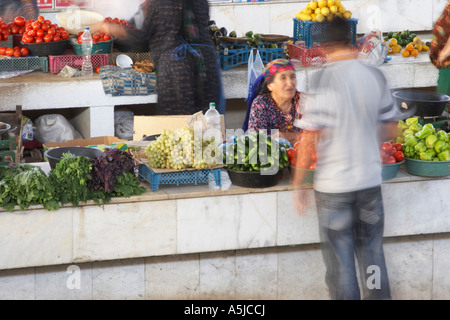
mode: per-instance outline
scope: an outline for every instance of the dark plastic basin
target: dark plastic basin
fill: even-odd
[[[415,115],[421,117],[430,117],[441,116],[447,105],[450,100],[449,96],[443,94],[432,92],[421,91],[405,90],[400,90],[392,93],[393,96],[398,106],[401,107],[402,103],[405,102],[409,109],[416,107]]]
[[[59,148],[55,148],[47,150],[44,155],[48,159],[51,169],[55,168],[57,163],[62,159],[63,154],[69,152],[76,156],[84,156],[90,159],[95,159],[103,154],[103,151],[94,148],[80,147],[61,147]]]
[[[259,172],[239,171],[227,169],[228,174],[232,184],[237,186],[251,188],[266,188],[276,186],[280,181],[282,171],[278,171],[276,174],[270,175],[263,175]]]

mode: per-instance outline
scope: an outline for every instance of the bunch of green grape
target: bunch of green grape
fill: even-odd
[[[146,147],[145,152],[149,162],[150,167],[168,169],[182,170],[187,168],[206,169],[216,166],[218,162],[218,148],[213,138],[203,136],[201,132],[187,126],[183,128],[172,130],[165,129],[157,139]]]

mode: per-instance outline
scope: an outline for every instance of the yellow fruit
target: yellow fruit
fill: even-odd
[[[334,5],[335,4],[335,0],[327,0],[327,6],[330,7]]]
[[[309,8],[310,6],[311,10],[315,11],[313,10],[317,9],[318,5],[317,6],[317,1],[311,1],[309,4]]]
[[[330,22],[333,21],[333,20],[335,16],[333,14],[329,14],[326,18],[326,20]]]
[[[410,43],[406,45],[405,50],[411,52],[414,48],[414,44],[412,43]]]
[[[338,12],[342,14],[344,14],[346,12],[346,8],[342,5],[338,6]]]
[[[324,14],[323,16],[320,12],[320,14],[317,14],[316,17],[316,21],[319,22],[323,22],[325,19]]]
[[[420,37],[418,37],[416,36],[413,40],[413,44],[416,44],[420,42],[421,41]]]
[[[326,7],[327,3],[327,1],[325,0],[318,0],[317,3],[318,4],[318,8],[321,8]]]
[[[339,11],[338,10],[337,6],[334,5],[329,8],[331,13],[334,14],[335,14]]]
[[[402,48],[401,46],[397,44],[398,45],[393,46],[392,48],[392,52],[395,53],[400,53],[402,49]]]
[[[341,4],[341,0],[335,0],[334,3],[338,8]]]
[[[343,13],[345,19],[350,19],[352,15],[351,11],[345,11],[344,15]]]
[[[312,12],[311,8],[307,7],[302,10],[304,14],[310,15]]]
[[[392,47],[397,45],[398,43],[398,42],[396,38],[392,38],[388,41],[388,45]]]
[[[313,13],[311,15],[311,21],[316,22],[316,15],[317,14]]]
[[[322,8],[321,9],[321,14],[325,16],[325,17],[329,15],[330,13],[330,11],[328,7],[324,7]]]
[[[414,45],[415,49],[417,49],[418,52],[421,52],[423,50],[423,46],[420,44],[418,43]]]
[[[301,14],[297,16],[297,19],[304,21],[308,21],[312,20],[312,19],[311,15],[306,14],[302,13]]]
[[[314,13],[317,14],[315,15],[321,14],[321,8],[316,8]]]
[[[429,49],[430,48],[426,45],[422,46],[422,48],[423,51],[428,51]]]
[[[415,49],[411,51],[410,55],[414,57],[417,57],[419,53],[417,49]]]
[[[410,51],[406,50],[405,50],[401,52],[403,57],[405,57],[405,58],[410,56]]]

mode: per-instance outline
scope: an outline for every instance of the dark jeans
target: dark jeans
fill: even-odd
[[[364,299],[391,299],[389,284],[383,248],[384,214],[381,186],[360,191],[344,193],[327,193],[315,192],[323,257],[326,267],[326,283],[330,291],[331,299],[361,299],[358,283],[355,262],[355,255],[358,262]]]

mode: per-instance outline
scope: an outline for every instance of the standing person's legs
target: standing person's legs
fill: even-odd
[[[353,236],[353,205],[355,201],[355,193],[328,194],[330,193],[315,192],[317,210],[319,222],[319,231],[321,239],[323,257],[326,268],[326,283],[330,291],[330,295],[331,299],[360,299],[360,292],[357,279],[354,254]]]
[[[383,199],[382,198],[381,187],[378,187],[360,191],[357,194],[355,225],[355,251],[359,264],[363,294],[364,299],[391,299],[390,290],[383,247],[384,217]]]

